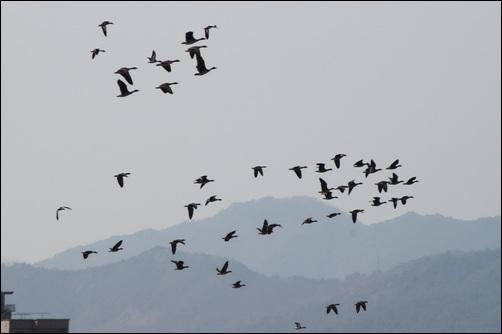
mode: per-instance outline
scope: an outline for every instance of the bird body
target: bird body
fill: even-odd
[[[186,268],[189,268],[189,266],[184,266],[184,261],[179,261],[171,260],[171,262],[175,263],[176,267],[175,270],[182,270]]]
[[[355,162],[353,166],[356,167],[362,167],[366,165],[366,166],[370,165],[368,163],[364,163],[363,160],[358,160],[360,161]]]
[[[200,52],[199,52],[195,54],[197,62],[196,68],[198,72],[193,75],[200,76],[204,75],[206,74],[212,70],[217,69],[216,67],[206,68],[205,62],[201,55],[200,56]]]
[[[150,60],[149,61],[148,63],[152,63],[161,62],[157,60],[156,59],[156,53],[153,49],[152,54],[152,56],[150,57],[146,57]]]
[[[83,257],[84,259],[88,259],[87,258],[90,254],[94,253],[98,254],[97,253],[96,251],[88,250],[83,252],[82,251]]]
[[[301,169],[307,168],[307,166],[294,166],[296,167],[289,168],[289,170],[293,170],[300,179],[302,178],[302,173]]]
[[[189,219],[192,219],[193,213],[196,208],[197,210],[197,206],[201,204],[199,203],[191,203],[187,205],[184,206],[187,207],[189,215]]]
[[[182,44],[189,45],[197,42],[201,40],[205,40],[205,38],[195,39],[192,31],[188,31],[190,32],[186,32],[185,37],[185,41],[180,44]]]
[[[295,329],[297,330],[307,328],[303,326],[300,326],[302,325],[298,322],[295,322]]]
[[[164,68],[166,71],[171,72],[171,64],[177,62],[179,62],[179,60],[164,60],[166,61],[161,61],[155,66],[160,66]]]
[[[168,93],[173,94],[173,92],[170,86],[173,85],[178,84],[177,82],[169,83],[168,84],[167,82],[162,84],[159,86],[155,88],[157,89],[161,89],[163,93]]]
[[[398,201],[401,199],[399,198],[394,197],[389,200],[394,203],[393,204],[394,209],[398,208],[397,207]]]
[[[189,52],[189,54],[192,60],[197,54],[200,56],[200,49],[203,48],[207,48],[207,46],[203,45],[201,46],[193,46],[184,51],[187,52]]]
[[[216,268],[217,272],[218,272],[217,275],[225,275],[232,272],[233,271],[229,271],[227,270],[228,268],[228,262],[227,260],[221,269]]]
[[[113,22],[107,21],[103,21],[102,23],[97,26],[101,26],[103,32],[106,38],[107,34],[107,28],[106,26],[110,24],[113,24]]]
[[[112,248],[110,248],[109,252],[116,252],[123,249],[124,248],[119,248],[121,245],[123,241],[124,240],[121,240],[115,244]]]
[[[336,156],[330,160],[333,160],[337,169],[340,168],[340,160],[345,156],[347,155],[344,154],[336,154],[338,155],[334,155]]]
[[[208,25],[208,26],[204,28],[205,36],[206,39],[209,39],[209,32],[211,28],[217,28],[217,26],[215,25]]]
[[[377,185],[379,193],[381,193],[382,190],[386,192],[387,192],[387,184],[391,183],[388,181],[381,181],[377,183],[374,184]]]
[[[357,218],[357,214],[360,213],[364,212],[365,211],[361,209],[358,209],[348,212],[352,214],[352,219],[353,223],[356,223]]]
[[[216,195],[212,195],[214,196],[209,196],[211,197],[207,199],[205,205],[206,207],[209,203],[217,201],[221,201],[221,199],[217,198],[216,199]]]
[[[120,186],[122,188],[124,184],[123,178],[125,177],[129,177],[127,176],[131,174],[129,173],[120,173],[116,175],[113,176],[117,178],[118,183]]]
[[[321,190],[322,191],[318,192],[324,195],[325,195],[329,192],[331,192],[331,190],[335,190],[335,188],[328,188],[327,182],[321,178],[319,178],[319,180],[321,184]]]
[[[333,170],[330,168],[328,169],[326,168],[324,163],[317,163],[316,165],[318,166],[318,170],[315,171],[319,173],[324,173],[328,171],[329,171]]]
[[[133,85],[133,81],[131,76],[129,72],[131,70],[137,69],[137,67],[133,67],[129,68],[125,67],[123,67],[121,68],[115,72],[113,73],[115,74],[119,74],[123,76],[124,78],[129,84]]]
[[[379,206],[385,203],[386,203],[386,201],[382,202],[380,201],[380,197],[373,197],[373,200],[369,202],[372,203],[371,206]]]
[[[302,226],[304,224],[310,224],[318,221],[316,220],[314,220],[313,217],[310,217],[306,219],[302,222]]]
[[[135,92],[136,92],[140,91],[136,89],[132,91],[129,91],[125,83],[119,79],[118,81],[117,79],[117,83],[119,86],[119,88],[121,92],[121,94],[116,97],[125,97]]]
[[[356,308],[356,312],[359,313],[361,307],[365,312],[366,310],[366,305],[367,301],[360,301],[355,304]]]
[[[415,179],[417,178],[415,177],[411,177],[411,178],[407,180],[407,181],[402,184],[405,185],[410,185],[415,183],[419,181]]]
[[[63,210],[67,209],[71,210],[72,209],[66,206],[63,206],[59,207],[56,211],[56,217],[58,221],[59,217],[59,211],[63,211]]]
[[[256,178],[258,175],[259,174],[263,176],[263,168],[266,168],[266,166],[256,166],[251,168],[254,170],[254,177]]]
[[[338,314],[338,311],[336,306],[340,305],[338,303],[336,304],[331,304],[327,306],[326,307],[326,313],[329,314],[332,309],[335,314]]]
[[[102,50],[98,48],[95,49],[89,52],[93,53],[92,54],[92,59],[94,59],[97,54],[98,56],[99,52],[107,52],[104,50]]]
[[[401,201],[403,205],[406,205],[408,199],[413,198],[415,197],[412,196],[404,196],[400,198]]]
[[[329,218],[333,218],[337,216],[337,215],[341,215],[341,213],[332,213],[326,216]]]
[[[234,231],[230,232],[224,237],[222,239],[226,242],[227,242],[233,238],[238,237],[237,235],[233,235],[237,232],[236,231],[235,229]]]
[[[399,168],[397,167],[401,167],[403,166],[399,165],[399,159],[396,159],[390,166],[385,169],[392,170]]]
[[[177,245],[179,243],[183,244],[184,245],[185,245],[184,241],[186,240],[184,239],[176,239],[170,242],[172,251],[173,256],[174,255],[176,251]]]
[[[200,189],[206,184],[210,182],[214,182],[214,180],[209,179],[208,180],[207,175],[204,175],[198,178],[193,182],[196,184],[200,184]]]
[[[398,180],[398,176],[394,173],[393,173],[392,177],[389,177],[390,181],[388,184],[395,185],[396,185],[403,182],[402,180]]]
[[[355,180],[350,180],[352,181],[349,181],[347,188],[348,188],[348,192],[349,196],[350,194],[353,189],[354,188],[358,185],[360,185],[363,183],[356,183]]]
[[[239,281],[235,282],[232,287],[235,288],[240,288],[245,286],[247,285],[241,284],[241,283],[240,279]]]

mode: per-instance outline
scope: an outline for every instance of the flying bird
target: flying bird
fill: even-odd
[[[360,301],[355,304],[356,308],[356,312],[359,313],[361,306],[363,310],[366,311],[366,305],[367,301]]]
[[[169,83],[166,83],[168,82],[161,84],[160,86],[156,87],[156,89],[160,89],[163,91],[161,92],[173,94],[173,92],[170,86],[173,85],[178,84],[177,82]]]
[[[240,288],[245,286],[247,285],[241,284],[241,283],[240,279],[239,281],[235,282],[232,287],[235,288]]]
[[[355,162],[353,166],[354,167],[362,167],[366,165],[366,166],[370,165],[368,163],[364,163],[363,160],[358,160],[360,161]]]
[[[200,76],[204,75],[206,74],[212,70],[217,69],[217,67],[206,68],[205,62],[199,52],[195,54],[197,62],[196,68],[198,72],[193,75]]]
[[[338,311],[336,306],[340,305],[338,303],[336,304],[331,304],[327,306],[326,307],[326,313],[329,314],[332,309],[335,314],[338,314]]]
[[[403,205],[405,205],[408,199],[413,198],[415,197],[412,196],[404,196],[400,198],[401,201]]]
[[[263,176],[263,168],[266,168],[266,166],[256,166],[251,168],[254,170],[254,177],[256,178],[258,175],[259,174]]]
[[[332,213],[326,216],[329,218],[333,218],[337,216],[337,215],[341,215],[341,213]]]
[[[238,237],[237,235],[233,235],[237,232],[236,231],[235,229],[234,231],[230,232],[224,237],[222,239],[226,242],[227,242],[233,238]]]
[[[201,204],[199,203],[191,203],[187,205],[184,206],[187,207],[189,216],[189,219],[192,219],[193,213],[196,208],[197,210],[197,206]]]
[[[108,21],[104,21],[99,25],[97,26],[101,26],[103,32],[106,38],[107,34],[107,28],[106,26],[110,24],[113,24],[113,22]]]
[[[179,243],[183,244],[184,245],[185,245],[184,241],[186,240],[184,239],[176,239],[170,242],[172,251],[173,256],[174,255],[176,251],[177,245]]]
[[[190,32],[186,32],[185,37],[185,41],[180,44],[182,44],[189,45],[197,42],[201,40],[205,40],[205,38],[195,39],[192,31],[188,31]]]
[[[259,232],[258,234],[263,235],[265,235],[269,234],[268,231],[268,223],[266,219],[265,219],[263,223],[262,228],[257,228]]]
[[[321,178],[319,178],[319,180],[321,184],[321,190],[322,191],[318,192],[324,195],[325,195],[332,190],[336,189],[334,188],[328,188],[327,182]]]
[[[129,173],[120,173],[116,175],[113,176],[117,178],[118,183],[120,186],[122,188],[124,184],[124,179],[122,178],[127,177],[129,177],[127,176],[131,174]]]
[[[386,203],[386,201],[382,202],[380,201],[380,197],[373,197],[373,200],[369,202],[372,203],[371,206],[376,206],[376,207],[381,205],[385,203]]]
[[[394,209],[398,208],[397,207],[398,201],[401,199],[399,198],[394,197],[389,200],[392,202],[393,202]]]
[[[415,179],[417,178],[415,177],[411,177],[411,178],[407,180],[407,181],[402,184],[405,185],[410,185],[415,183],[419,181]]]
[[[400,180],[398,180],[398,176],[394,173],[393,173],[392,177],[389,177],[390,181],[389,184],[394,185],[396,185],[404,181]]]
[[[363,183],[356,183],[355,180],[351,180],[351,182],[350,180],[347,187],[348,189],[348,194],[349,196],[351,192],[357,185],[361,185]]]
[[[124,78],[129,84],[133,85],[133,81],[131,76],[129,72],[131,70],[137,69],[137,67],[133,67],[129,68],[125,67],[123,67],[121,68],[115,72],[113,73],[115,74],[119,74],[123,76]]]
[[[160,66],[164,68],[166,71],[171,72],[171,64],[177,62],[179,62],[179,60],[165,60],[160,62],[155,66]]]
[[[149,61],[148,63],[152,63],[161,62],[157,60],[156,59],[156,53],[153,49],[152,54],[152,56],[150,57],[146,57],[150,60]]]
[[[328,191],[324,193],[324,196],[326,196],[322,199],[326,200],[330,200],[333,199],[338,198],[337,196],[333,196],[331,191]]]
[[[97,54],[98,56],[99,52],[107,52],[104,50],[102,50],[98,48],[95,49],[89,52],[93,53],[92,54],[92,59],[94,59]]]
[[[67,209],[71,210],[71,208],[66,206],[63,206],[59,207],[56,211],[56,217],[58,221],[59,217],[59,211],[63,211],[63,210]]]
[[[83,258],[86,259],[87,259],[87,258],[90,254],[94,253],[98,254],[97,253],[96,251],[88,250],[80,253],[84,254],[83,255]]]
[[[124,248],[119,248],[121,245],[123,241],[124,240],[121,240],[115,244],[112,248],[108,248],[110,249],[109,252],[116,252],[123,249]]]
[[[203,48],[207,48],[207,46],[203,45],[201,46],[193,46],[184,51],[189,53],[190,56],[192,60],[197,54],[200,55],[200,49]]]
[[[302,177],[302,173],[301,169],[307,168],[307,166],[294,166],[296,167],[289,168],[289,170],[293,170],[295,172],[299,179],[303,178]]]
[[[206,184],[210,182],[214,182],[214,180],[211,180],[207,178],[207,175],[204,175],[198,178],[193,182],[196,184],[200,184],[200,189]]]
[[[298,322],[295,322],[295,329],[297,330],[307,328],[303,326],[300,326],[302,325]]]
[[[333,170],[331,168],[327,169],[325,168],[325,164],[323,163],[317,163],[316,165],[318,166],[318,170],[315,171],[319,173],[322,173]]]
[[[402,167],[402,165],[399,165],[399,159],[396,159],[390,166],[385,169],[392,170],[399,168],[397,167]]]
[[[337,169],[340,168],[340,160],[345,156],[347,155],[344,154],[336,154],[338,155],[334,155],[336,156],[330,160],[333,160]]]
[[[232,272],[227,270],[228,266],[228,262],[227,260],[221,269],[216,268],[217,272],[218,272],[217,275],[225,275]]]
[[[377,169],[376,166],[376,164],[373,159],[372,159],[365,171],[363,172],[365,175],[366,178],[369,174],[376,173],[377,171],[381,171],[381,169]]]
[[[348,212],[352,214],[352,219],[353,223],[356,223],[357,218],[357,214],[359,213],[363,213],[365,211],[361,209],[358,209]]]
[[[302,222],[302,226],[304,224],[310,224],[318,221],[316,220],[314,220],[313,217],[311,217],[306,219]]]
[[[387,184],[391,183],[388,181],[381,181],[379,182],[374,184],[377,185],[379,193],[383,192],[382,191],[382,190],[386,192],[387,192]]]
[[[221,199],[217,198],[216,199],[216,195],[212,195],[214,196],[209,196],[211,197],[207,199],[205,205],[206,207],[209,203],[217,201],[221,201]]]
[[[184,261],[179,261],[171,260],[171,262],[175,263],[176,267],[175,270],[182,270],[186,268],[189,268],[189,266],[184,266]]]
[[[204,28],[205,34],[205,38],[208,39],[209,39],[209,32],[211,28],[217,28],[217,26],[215,25],[208,25],[208,26]]]
[[[117,83],[121,92],[121,94],[116,97],[125,97],[135,92],[136,92],[140,91],[136,89],[132,91],[129,91],[125,83],[119,79],[118,78]]]

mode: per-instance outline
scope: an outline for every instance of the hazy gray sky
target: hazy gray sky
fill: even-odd
[[[377,223],[412,211],[422,214],[440,214],[468,220],[501,214],[501,14],[500,2],[274,2],[1,2],[1,257],[30,262],[45,259],[68,248],[148,228],[161,229],[189,220],[185,205],[192,202],[203,203],[195,212],[193,220],[213,216],[234,202],[243,202],[268,196],[279,197],[306,195],[321,199],[319,177],[325,179],[332,188],[354,179],[363,183],[350,195],[334,193],[340,198],[327,202],[345,212],[358,208],[366,210],[357,220],[366,224]],[[419,182],[409,187],[399,185],[380,195],[382,200],[405,195],[415,196],[404,206],[371,207],[369,201],[378,194],[375,184],[392,174],[384,169],[397,158],[403,166],[395,171],[402,180],[416,175]],[[181,43],[187,30],[200,38],[206,25],[217,25],[208,40],[194,44],[208,46],[201,52],[208,67],[218,67],[203,77],[194,76],[196,63]],[[137,93],[119,99],[117,68],[138,66],[131,73]],[[363,170],[351,166],[359,159],[374,160],[383,171],[364,177]],[[146,61],[154,49],[159,60],[179,59],[170,73]],[[332,159],[338,153],[346,154],[340,169],[316,174],[316,163],[323,162],[335,169]],[[201,189],[192,182],[203,174],[216,181]],[[176,81],[173,95],[163,93],[155,86]],[[308,166],[301,181],[289,168],[298,165]],[[121,189],[113,175],[123,172],[131,172]],[[251,166],[266,165],[263,177],[253,178]],[[106,38],[98,25],[105,20],[112,21]],[[61,206],[72,207],[56,221],[56,209]],[[217,195],[222,201],[203,206],[210,195]],[[90,51],[96,48],[107,50],[92,60]]]

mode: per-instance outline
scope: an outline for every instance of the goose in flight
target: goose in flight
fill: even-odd
[[[377,171],[381,171],[383,169],[378,169],[376,168],[376,164],[373,159],[372,159],[370,163],[364,172],[366,178],[369,174],[376,173]]]
[[[235,229],[234,231],[230,232],[224,237],[222,239],[226,242],[227,242],[233,238],[238,237],[237,235],[233,235],[237,232],[236,231]]]
[[[330,160],[333,160],[337,169],[340,168],[340,160],[345,156],[347,155],[344,154],[336,154],[338,155],[334,155],[336,156]]]
[[[214,182],[214,180],[211,180],[207,178],[207,175],[204,175],[198,178],[193,182],[196,184],[200,184],[200,189],[206,184],[210,182]]]
[[[333,199],[338,198],[337,196],[333,196],[331,191],[328,191],[324,193],[324,196],[326,196],[322,199],[326,200],[330,200]]]
[[[333,218],[337,216],[337,215],[341,215],[341,213],[332,213],[326,216],[329,218]]]
[[[323,163],[317,163],[316,165],[318,166],[318,170],[315,171],[319,173],[322,173],[333,170],[331,168],[327,169],[325,168],[325,164]]]
[[[232,287],[235,288],[240,288],[246,286],[245,284],[241,284],[241,283],[240,279],[239,281],[235,282]]]
[[[98,48],[95,49],[89,52],[93,53],[92,54],[92,59],[96,58],[94,57],[96,56],[100,53],[98,52],[107,52],[104,50],[102,50]]]
[[[361,209],[358,209],[348,212],[352,214],[352,219],[353,223],[356,223],[357,219],[357,215],[358,213],[362,213],[365,211]]]
[[[167,82],[162,84],[159,86],[155,88],[157,89],[161,89],[163,93],[168,93],[173,94],[173,92],[170,86],[173,85],[178,84],[177,82],[169,83],[168,84]]]
[[[291,170],[295,172],[299,179],[303,178],[302,177],[302,173],[301,169],[306,168],[308,167],[306,166],[296,166],[288,169]]]
[[[400,198],[401,201],[403,205],[406,205],[407,200],[411,198],[415,198],[412,196],[404,196]]]
[[[179,243],[183,244],[184,245],[185,245],[184,241],[186,240],[184,239],[176,239],[170,242],[171,246],[172,254],[174,255],[176,251],[177,245]]]
[[[67,209],[71,210],[71,208],[66,206],[63,206],[59,207],[56,211],[56,217],[58,221],[59,217],[59,211],[63,211],[63,210]]]
[[[96,251],[88,250],[83,252],[82,251],[83,257],[84,259],[88,259],[87,258],[90,254],[94,253],[98,254],[97,253]]]
[[[297,330],[306,328],[307,327],[301,326],[301,323],[297,322],[295,322],[295,329]]]
[[[217,272],[218,272],[217,275],[225,275],[232,272],[227,270],[228,266],[228,262],[227,260],[221,269],[216,268]]]
[[[122,188],[124,184],[124,180],[122,179],[125,177],[129,177],[127,176],[131,174],[129,173],[120,173],[116,175],[113,176],[117,178],[118,183],[120,186]]]
[[[181,62],[178,60],[164,60],[166,61],[161,61],[155,66],[160,66],[164,68],[166,71],[171,72],[171,65],[172,63]]]
[[[121,94],[116,97],[125,97],[135,92],[136,92],[140,91],[136,89],[132,91],[129,91],[125,83],[119,79],[118,78],[117,83],[121,92]]]
[[[107,28],[106,26],[110,24],[113,24],[113,22],[107,21],[103,21],[102,23],[97,26],[101,26],[103,32],[106,38],[107,34]]]
[[[196,68],[198,72],[193,75],[200,76],[204,75],[206,74],[212,70],[217,69],[217,67],[206,68],[205,62],[199,52],[195,54],[197,62]]]
[[[110,249],[109,252],[116,252],[123,249],[124,248],[119,248],[121,245],[123,241],[124,240],[121,240],[115,244],[112,248],[108,248]]]
[[[411,178],[407,180],[407,181],[402,184],[405,185],[411,185],[419,181],[415,179],[417,178],[415,177],[411,177]]]
[[[207,48],[207,46],[203,45],[201,46],[193,46],[184,51],[187,52],[188,52],[192,60],[196,54],[200,55],[200,49],[203,48]]]
[[[356,311],[358,314],[361,308],[365,311],[366,311],[366,305],[367,301],[360,301],[355,304],[356,308]]]
[[[258,175],[259,174],[263,176],[263,168],[266,168],[266,166],[256,166],[251,168],[254,170],[254,177],[256,178]]]
[[[376,206],[376,207],[381,205],[385,203],[386,203],[386,201],[382,202],[380,201],[380,197],[373,197],[373,200],[369,202],[372,203],[371,206]]]
[[[353,188],[354,188],[358,185],[360,185],[363,183],[356,183],[355,180],[351,180],[351,182],[350,180],[347,187],[348,189],[348,194],[349,196],[351,192]]]
[[[188,31],[190,32],[186,32],[185,37],[185,41],[180,44],[182,44],[189,45],[197,42],[201,40],[205,40],[205,38],[195,39],[192,31]]]
[[[179,261],[171,260],[171,262],[173,262],[176,266],[175,270],[182,270],[186,268],[189,268],[189,266],[184,266],[184,261]]]
[[[217,198],[216,199],[216,195],[212,195],[214,196],[209,196],[211,197],[207,199],[205,205],[206,207],[209,203],[217,201],[221,201],[221,199]]]
[[[326,307],[326,313],[329,314],[332,309],[335,314],[338,314],[338,311],[336,306],[340,305],[338,303],[336,304],[331,304],[327,306]]]
[[[302,226],[304,224],[310,224],[318,221],[316,220],[314,220],[313,217],[310,217],[306,219],[302,222]]]
[[[389,177],[390,181],[389,184],[394,185],[396,185],[404,181],[400,180],[398,180],[398,176],[394,173],[393,173],[392,177]]]
[[[402,167],[402,165],[399,165],[399,159],[396,159],[390,166],[385,169],[389,170],[393,170],[399,168],[397,167]]]
[[[156,59],[156,53],[153,49],[152,54],[152,56],[150,57],[146,57],[149,59],[148,63],[152,63],[161,62],[157,60]]]
[[[398,198],[394,197],[389,200],[394,203],[393,204],[394,209],[398,208],[397,207],[398,201],[399,203],[400,198]]]
[[[368,163],[364,163],[363,160],[358,160],[360,161],[355,162],[353,166],[354,167],[362,167],[366,165],[366,166],[370,165]]]
[[[119,74],[123,76],[124,78],[129,84],[133,85],[133,81],[129,72],[131,70],[137,69],[137,67],[133,67],[129,68],[125,67],[123,67],[121,68],[115,72],[113,73],[115,74]]]
[[[209,39],[209,32],[211,28],[217,28],[217,26],[215,25],[208,25],[208,26],[204,28],[205,34],[205,38],[208,39]]]
[[[328,188],[327,182],[321,178],[319,178],[319,180],[321,184],[321,191],[319,193],[323,194],[321,195],[327,195],[325,194],[332,192],[330,191],[336,189],[334,188]]]
[[[377,185],[379,193],[383,192],[382,191],[382,190],[386,192],[387,192],[387,184],[391,183],[388,181],[381,181],[379,182],[374,184]]]
[[[199,203],[191,203],[187,205],[184,206],[187,207],[189,216],[189,219],[192,219],[193,213],[196,208],[197,210],[197,206],[201,204]]]

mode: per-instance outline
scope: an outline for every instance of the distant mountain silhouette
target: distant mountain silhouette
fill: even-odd
[[[250,270],[240,263],[229,258],[181,252],[172,255],[170,247],[155,247],[132,258],[104,266],[74,271],[65,271],[39,268],[25,264],[2,265],[1,286],[4,291],[15,291],[6,302],[16,304],[17,312],[49,312],[54,318],[70,318],[70,331],[78,332],[293,332],[294,322],[301,322],[308,332],[501,332],[501,249],[470,252],[446,252],[407,262],[388,271],[366,275],[355,273],[343,280],[333,279],[315,280],[298,277],[294,278],[267,277]],[[231,273],[223,276],[217,275],[216,269],[228,260]],[[356,313],[354,304],[360,300],[368,300],[367,311]],[[182,260],[190,267],[182,271],[175,270],[171,260]],[[326,314],[326,305],[339,302],[338,315]],[[245,286],[235,290],[231,284],[240,279]]]
[[[309,197],[298,196],[281,199],[268,197],[243,203],[235,203],[211,218],[183,222],[163,230],[144,230],[131,235],[121,235],[87,245],[70,249],[51,258],[34,264],[39,267],[59,269],[80,269],[112,263],[132,257],[155,246],[169,246],[169,242],[179,238],[186,239],[186,245],[178,246],[178,251],[209,254],[236,260],[259,273],[271,276],[301,276],[309,278],[343,278],[355,272],[368,274],[380,270],[385,270],[409,260],[446,251],[460,250],[465,251],[501,247],[501,217],[485,218],[472,221],[464,221],[437,215],[423,216],[411,213],[380,223],[369,225],[352,222],[349,214],[323,201]],[[262,226],[264,218],[271,224],[282,224],[269,235],[259,235],[256,228]],[[123,238],[123,250],[117,253],[106,253],[107,249]],[[97,250],[99,254],[84,261],[80,252],[89,249]],[[226,242],[221,239],[233,229],[239,237]],[[311,216],[319,222],[302,226],[302,221]],[[333,212],[343,212],[339,216],[329,219],[327,215]]]

